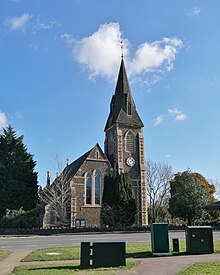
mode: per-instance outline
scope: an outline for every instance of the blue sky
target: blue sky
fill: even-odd
[[[65,164],[67,158],[71,162],[90,149],[98,142],[103,149],[104,137],[103,130],[108,116],[110,100],[115,88],[115,83],[119,68],[121,52],[120,41],[124,41],[124,57],[132,93],[139,113],[144,123],[145,149],[145,156],[156,162],[169,163],[175,172],[183,171],[189,168],[204,175],[207,179],[220,180],[220,126],[220,64],[219,60],[220,38],[220,0],[207,1],[147,0],[132,1],[64,0],[63,1],[0,0],[0,131],[10,123],[19,135],[24,135],[24,141],[37,163],[36,169],[39,173],[39,183],[44,185],[47,169],[55,174],[56,156]]]

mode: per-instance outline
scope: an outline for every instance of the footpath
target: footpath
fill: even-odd
[[[142,263],[136,268],[131,270],[125,271],[126,270],[114,271],[118,275],[131,275],[137,274],[146,275],[144,274],[153,275],[174,275],[178,272],[183,270],[189,266],[196,262],[216,261],[220,261],[220,254],[205,254],[203,255],[195,255],[173,256],[157,257],[136,259],[134,260],[138,260]],[[20,250],[14,252],[5,259],[4,261],[0,262],[0,275],[8,275],[13,271],[16,266],[24,265],[57,264],[63,264],[67,263],[76,262],[71,260],[65,261],[29,262],[22,262],[20,261],[32,251],[29,250]]]

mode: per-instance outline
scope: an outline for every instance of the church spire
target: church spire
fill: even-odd
[[[105,131],[115,124],[115,123],[124,124],[128,126],[138,127],[142,127],[144,126],[136,110],[136,108],[130,89],[124,62],[123,56],[122,55],[120,68],[119,72],[116,86],[115,93],[112,98],[110,106],[110,113],[105,127]]]

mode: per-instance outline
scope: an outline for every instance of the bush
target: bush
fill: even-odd
[[[11,210],[7,209],[6,211],[6,215],[1,219],[0,220],[0,228],[4,228],[2,229],[9,228],[23,228],[25,229],[32,228],[36,227],[35,228],[39,226],[39,218],[38,220],[39,214],[39,209],[37,208],[33,209],[29,211],[25,211],[21,208],[18,210]]]

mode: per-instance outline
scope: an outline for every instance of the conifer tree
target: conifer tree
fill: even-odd
[[[0,135],[0,218],[5,214],[6,209],[19,209],[22,207],[25,211],[30,210],[36,207],[38,197],[37,174],[34,170],[36,163],[33,159],[33,156],[27,152],[27,148],[23,143],[23,136],[17,137],[16,134],[10,124],[7,128],[3,129],[3,134]]]
[[[128,174],[111,173],[111,174],[105,176],[104,183],[103,199],[102,210],[102,221],[105,226],[116,227],[123,227],[133,225],[135,222],[136,210],[136,205],[134,196],[133,192],[133,188]]]

